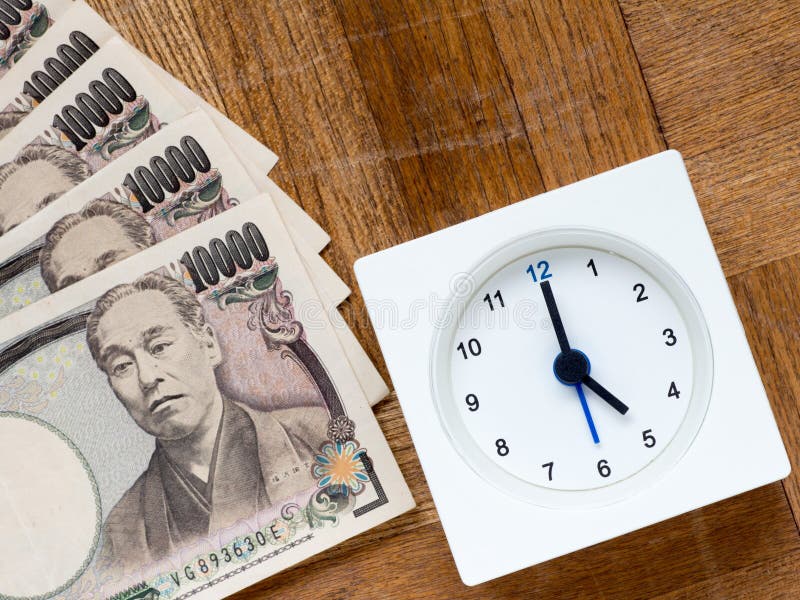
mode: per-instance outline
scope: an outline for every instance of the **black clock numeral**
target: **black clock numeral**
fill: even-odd
[[[636,299],[637,303],[642,302],[650,298],[644,294],[645,290],[645,286],[641,283],[638,283],[633,286],[633,292],[638,290],[638,294]]]
[[[552,481],[552,475],[553,467],[554,463],[553,462],[543,463],[542,468],[548,469],[548,481]]]
[[[457,350],[461,351],[464,359],[468,359],[469,355],[476,356],[480,355],[482,351],[481,344],[476,338],[472,338],[468,341],[467,346],[462,342],[457,346]]]
[[[681,398],[680,397],[680,391],[678,390],[674,381],[672,381],[670,385],[668,393],[668,397],[674,397],[677,399]]]
[[[666,337],[665,345],[670,346],[670,347],[675,345],[677,341],[676,337],[673,330],[669,328],[663,329],[662,335]]]
[[[496,440],[495,444],[496,446],[497,454],[502,457],[508,455],[510,450],[507,444],[505,439],[500,438]]]
[[[602,459],[597,462],[597,469],[600,475],[605,478],[609,477],[611,474],[611,469],[609,465],[607,460]]]
[[[496,309],[492,301],[492,296],[488,292],[483,299],[484,302],[488,303],[490,310],[493,311]],[[500,290],[497,290],[493,297],[498,301],[501,308],[505,307],[504,301],[502,296]]]
[[[475,412],[479,409],[479,401],[476,395],[471,393],[466,396],[465,401],[468,407],[468,411]]]
[[[590,261],[586,264],[587,268],[591,268],[595,277],[596,277],[598,276],[598,272],[595,264],[594,259],[590,259]]]
[[[652,434],[652,429],[648,429],[642,432],[643,441],[646,448],[653,448],[656,444],[656,438]]]

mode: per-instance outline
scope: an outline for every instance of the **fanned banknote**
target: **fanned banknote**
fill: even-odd
[[[196,111],[166,126],[94,176],[76,186],[0,238],[0,318],[68,285],[186,229],[258,194],[259,190],[208,116]]]
[[[100,48],[108,44],[114,47],[115,51],[139,60],[180,102],[186,110],[201,108],[210,115],[215,124],[232,145],[263,175],[269,172],[277,161],[275,154],[205,101],[121,38],[100,16],[81,0],[77,0],[39,44],[11,72],[0,93],[0,140],[60,86],[71,84],[70,77]],[[286,196],[276,199],[280,211],[293,233],[298,232],[316,251],[320,251],[331,240],[326,232],[315,222],[292,200]]]
[[[220,598],[411,508],[414,502],[324,314],[303,318],[305,304],[316,300],[314,289],[275,208],[267,200],[240,205],[53,295],[4,322],[0,340],[0,480],[4,481],[0,528],[0,595],[15,597],[108,598]]]
[[[0,141],[0,234],[9,230],[156,132],[163,125],[186,114],[186,110],[136,58],[118,51],[118,46],[110,42],[84,63],[65,85],[58,88],[28,117]]]
[[[83,2],[79,0],[71,4],[70,8],[14,66],[3,79],[0,88],[0,140],[5,135],[62,84],[94,53],[117,34],[103,19]]]
[[[61,289],[243,202],[252,200],[263,187],[255,184],[205,112],[196,111],[165,127],[96,175],[77,186],[0,239],[0,257],[8,257],[0,260],[0,318],[7,316]],[[321,306],[334,318],[336,307],[351,291],[315,252],[295,237],[294,242],[321,298]],[[388,389],[361,346],[344,323],[338,320],[335,330],[370,403],[374,404],[388,394]],[[271,193],[280,193],[276,186]]]
[[[0,5],[0,79],[39,41],[70,6],[73,3],[69,0],[4,0]]]

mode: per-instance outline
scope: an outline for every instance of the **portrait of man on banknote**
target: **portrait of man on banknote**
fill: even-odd
[[[66,215],[54,224],[46,235],[40,254],[41,275],[49,290],[54,292],[93,274],[156,243],[155,235],[146,220],[130,207],[112,200],[98,199],[88,203],[79,212]]]
[[[27,146],[11,161],[0,165],[0,236],[22,222],[59,197],[64,193],[89,177],[92,173],[87,163],[67,150],[58,146],[43,144],[32,144]]]
[[[214,372],[226,359],[194,293],[172,278],[150,272],[130,284],[116,285],[98,300],[87,322],[87,341],[92,357],[107,377],[112,390],[137,425],[155,438],[155,448],[148,466],[111,511],[103,527],[103,556],[115,569],[157,561],[198,540],[253,515],[315,485],[309,465],[326,436],[329,415],[323,407],[307,407],[262,411],[248,407],[244,401],[222,394]]]

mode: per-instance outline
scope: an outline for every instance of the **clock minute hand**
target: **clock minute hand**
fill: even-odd
[[[594,379],[590,375],[586,374],[582,379],[582,383],[583,383],[596,394],[621,414],[625,415],[630,408]]]
[[[567,337],[558,309],[549,281],[542,281],[540,284],[541,289],[544,296],[549,315],[554,328],[559,345],[562,353],[566,353],[570,351],[570,346]]]

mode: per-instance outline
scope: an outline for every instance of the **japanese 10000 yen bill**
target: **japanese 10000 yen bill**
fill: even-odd
[[[80,184],[0,238],[0,319],[107,267],[255,196],[266,188],[252,180],[209,117],[203,111],[195,111],[165,127],[96,175]],[[299,238],[293,237],[296,247],[331,318],[339,317],[336,308],[351,291],[325,262]],[[351,331],[342,321],[335,330],[370,403],[376,403],[388,394],[388,388]],[[272,183],[269,199],[282,192]]]
[[[165,126],[97,174],[74,187],[0,238],[0,318],[188,228],[258,194],[260,190],[208,116],[201,111],[195,111]]]
[[[4,0],[0,5],[0,81],[21,58],[38,42],[69,8],[72,0]]]
[[[0,91],[0,138],[75,73],[86,60],[112,40],[120,47],[122,52],[143,62],[145,67],[161,79],[163,84],[189,108],[203,108],[211,115],[217,126],[231,141],[253,153],[252,160],[267,173],[277,161],[276,155],[157,65],[138,50],[123,40],[105,20],[82,0],[76,0],[65,14],[36,48],[32,50],[4,82],[4,89]]]
[[[76,0],[70,7],[47,32],[37,44],[25,53],[3,79],[0,89],[0,140],[57,88],[62,84],[94,53],[117,34],[100,16],[81,0]]]
[[[273,206],[267,201],[238,206],[68,288],[19,313],[0,333],[0,480],[4,481],[0,528],[0,596],[20,597],[101,598],[220,598],[412,508],[413,500],[323,312],[310,317],[305,305],[318,303],[311,283]]]
[[[109,46],[133,60],[139,60],[188,110],[200,108],[206,111],[223,134],[242,156],[246,156],[250,166],[265,176],[277,161],[276,155],[237,125],[115,34],[114,30],[99,15],[83,2],[78,0],[46,37],[41,44],[20,62],[0,92],[0,139],[9,132],[60,86],[73,84],[70,75],[80,71],[80,67],[101,47]],[[275,201],[293,233],[298,232],[318,253],[331,240],[326,232],[285,194]]]
[[[4,90],[0,91],[0,121],[5,117],[7,127],[11,128],[60,86],[90,57],[100,48],[113,40],[122,52],[142,61],[147,69],[160,78],[164,86],[180,98],[187,108],[203,108],[211,115],[215,123],[230,140],[252,152],[252,160],[267,173],[277,161],[277,156],[153,62],[135,48],[124,41],[106,21],[82,0],[76,0],[71,7],[36,48],[29,53],[4,83]],[[0,137],[5,133],[0,122]]]
[[[37,107],[34,112],[0,141],[0,235],[6,232],[158,131],[162,125],[183,116],[187,111],[150,72],[142,68],[140,62],[118,51],[117,46],[109,43],[86,61],[67,83],[59,88]]]
[[[117,36],[115,30],[99,15],[81,0],[76,0],[37,48],[31,51],[9,76],[8,86],[0,91],[0,139],[64,82],[99,48],[112,41],[126,54],[137,57],[188,109],[201,108],[207,112],[231,144],[245,152],[254,167],[267,174],[277,162],[277,155],[140,52]],[[328,234],[293,201],[286,196],[276,199],[281,215],[294,226],[318,253],[330,240]]]

